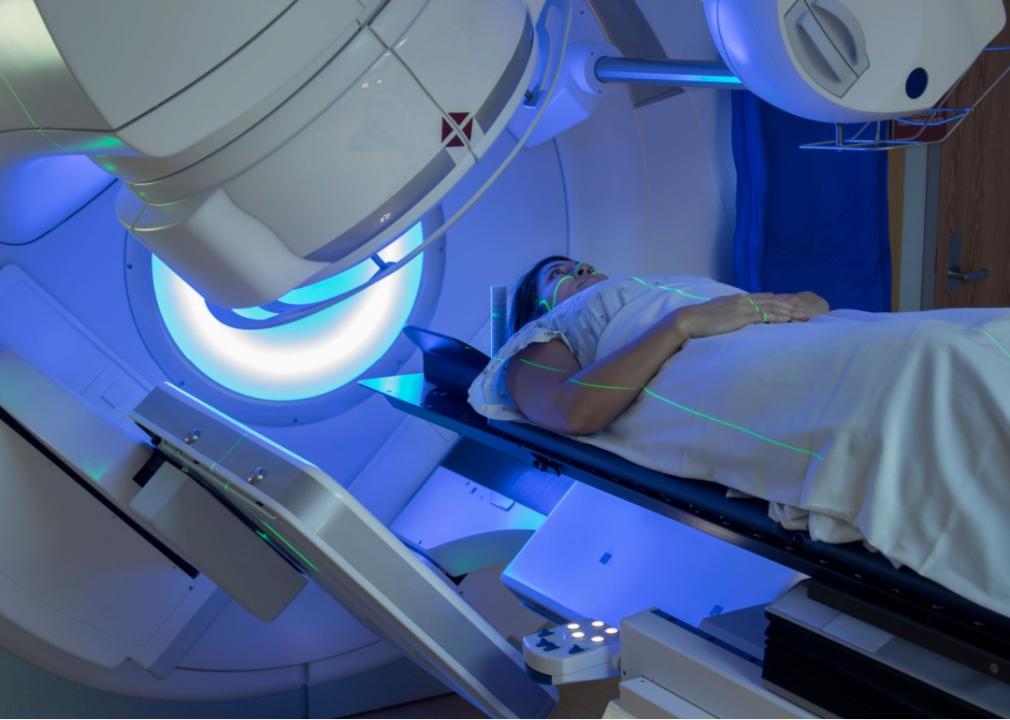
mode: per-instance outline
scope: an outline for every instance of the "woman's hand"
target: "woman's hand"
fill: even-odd
[[[789,299],[797,313],[802,316],[798,319],[806,320],[816,315],[827,313],[830,309],[828,302],[823,298],[815,293],[808,291],[796,294],[783,296]]]
[[[698,338],[727,333],[755,323],[781,323],[809,319],[812,306],[809,301],[796,300],[799,296],[758,293],[753,295],[741,294],[724,296],[705,302],[678,309],[673,316],[679,331],[687,338]]]

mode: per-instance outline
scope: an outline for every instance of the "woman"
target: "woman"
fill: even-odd
[[[729,286],[695,276],[608,278],[585,264],[554,256],[543,260],[519,283],[513,301],[514,335],[469,389],[471,405],[487,417],[532,422],[618,454],[635,463],[673,475],[712,481],[770,501],[770,515],[790,528],[808,528],[813,538],[837,543],[863,539],[890,558],[989,608],[1010,616],[1010,573],[1004,560],[1010,534],[1010,314],[1004,309],[949,310],[915,313],[828,312],[827,302],[812,293],[747,295]]]
[[[543,427],[566,434],[581,435],[594,433],[608,425],[637,397],[637,392],[593,392],[600,386],[633,386],[641,389],[665,361],[673,355],[690,339],[732,332],[750,324],[803,321],[829,310],[828,302],[813,293],[808,292],[794,295],[735,294],[675,309],[633,341],[607,356],[583,368],[562,340],[557,339],[528,346],[515,355],[519,362],[510,362],[506,377],[509,393],[526,418]],[[514,294],[510,319],[512,333],[580,292],[609,279],[588,265],[559,255],[540,260],[520,281]],[[546,372],[539,365],[549,365],[564,372]]]

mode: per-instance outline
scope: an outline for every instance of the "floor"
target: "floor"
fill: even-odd
[[[608,702],[618,696],[618,685],[619,679],[615,677],[610,679],[565,685],[560,688],[560,701],[548,718],[598,718],[602,716]],[[379,710],[355,717],[366,718],[480,718],[485,716],[457,694],[447,694],[413,703],[409,703]]]

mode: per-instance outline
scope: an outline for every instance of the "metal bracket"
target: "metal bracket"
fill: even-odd
[[[535,469],[544,472],[549,472],[560,476],[565,468],[565,464],[535,452],[531,454],[533,458],[532,465]]]

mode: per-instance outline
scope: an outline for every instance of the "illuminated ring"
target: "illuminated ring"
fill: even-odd
[[[371,395],[353,381],[366,372],[376,375],[393,375],[417,348],[399,333],[404,323],[427,325],[437,303],[444,266],[444,248],[437,245],[379,283],[325,310],[290,324],[259,330],[244,330],[228,326],[214,318],[203,299],[157,262],[142,244],[127,236],[125,266],[130,309],[141,338],[168,380],[238,420],[261,425],[307,424],[341,413]],[[426,215],[416,236],[398,250],[407,252],[420,243],[428,230],[441,224],[440,210]],[[314,285],[293,292],[313,291]]]

